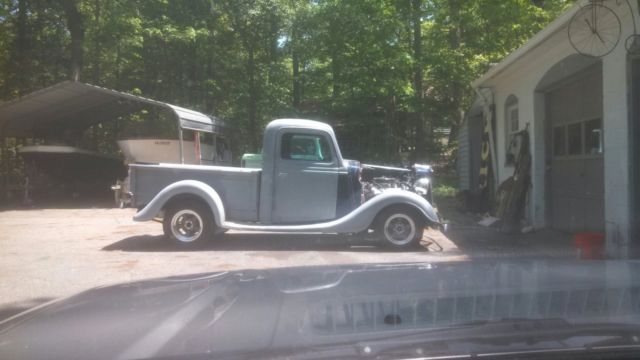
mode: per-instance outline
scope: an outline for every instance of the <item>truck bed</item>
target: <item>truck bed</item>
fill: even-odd
[[[196,180],[204,182],[217,191],[223,201],[228,219],[234,221],[258,221],[259,189],[260,185],[261,169],[253,169],[234,167],[170,164],[130,164],[130,190],[133,194],[133,206],[140,208],[146,205],[165,187],[180,180]]]

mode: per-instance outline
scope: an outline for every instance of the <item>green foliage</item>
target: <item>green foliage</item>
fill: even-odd
[[[455,197],[455,196],[457,192],[457,188],[453,186],[442,184],[440,185],[436,185],[433,189],[433,193],[436,198],[446,198]]]
[[[75,3],[83,18],[84,32],[82,81],[134,93],[211,113],[227,120],[233,128],[234,154],[258,150],[262,126],[272,119],[280,117],[303,117],[327,121],[335,125],[346,156],[363,160],[393,163],[404,161],[415,148],[413,141],[418,113],[422,113],[427,130],[428,152],[417,157],[437,162],[449,149],[434,138],[433,127],[450,127],[454,137],[464,111],[474,96],[469,84],[495,62],[522,44],[568,6],[570,0],[420,0],[421,57],[415,57],[413,38],[415,11],[408,0],[201,0],[179,1],[156,0],[0,0],[0,100],[8,100],[68,78],[71,55],[71,42],[63,4],[67,1]],[[101,126],[92,130],[98,142],[105,143],[117,135],[113,131],[141,127],[135,114],[119,121],[133,122],[133,126]],[[424,99],[416,103],[414,76],[417,67],[421,69]]]
[[[458,193],[458,178],[455,173],[452,169],[444,168],[440,168],[437,172],[437,176],[433,185],[433,194],[437,201],[439,199],[451,198],[455,197]]]

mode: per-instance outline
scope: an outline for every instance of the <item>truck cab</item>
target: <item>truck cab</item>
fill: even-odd
[[[264,136],[260,204],[260,221],[265,224],[297,224],[333,220],[359,205],[355,200],[359,199],[358,164],[343,160],[332,128],[328,124],[305,120],[285,120],[274,120],[266,127]]]

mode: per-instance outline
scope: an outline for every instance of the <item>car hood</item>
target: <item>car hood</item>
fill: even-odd
[[[149,280],[93,289],[25,312],[0,323],[0,358],[58,358],[73,359],[96,358],[144,358],[198,354],[254,353],[262,350],[289,349],[381,337],[418,329],[440,328],[481,320],[561,317],[574,322],[611,321],[638,321],[640,293],[640,263],[632,261],[550,261],[520,260],[496,262],[381,264],[233,271]]]

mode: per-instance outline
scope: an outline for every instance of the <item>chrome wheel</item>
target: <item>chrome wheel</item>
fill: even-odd
[[[195,211],[187,209],[179,210],[171,217],[171,231],[173,235],[178,241],[188,243],[199,239],[203,232],[203,221],[200,215]]]
[[[401,213],[396,213],[387,218],[383,226],[385,238],[394,245],[401,246],[406,245],[412,242],[416,234],[416,225],[413,219],[408,215]]]

